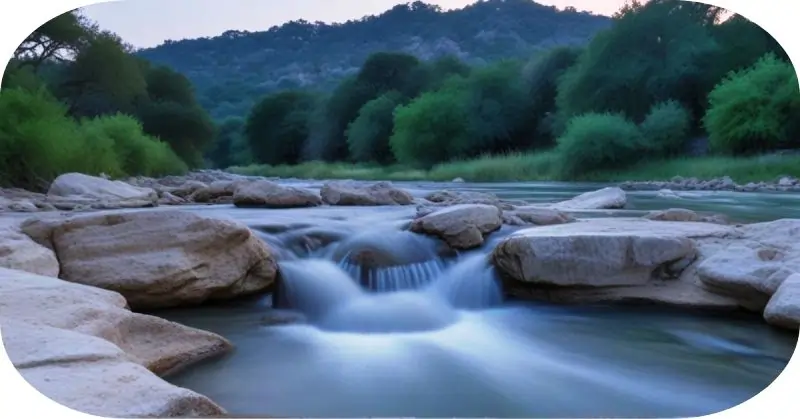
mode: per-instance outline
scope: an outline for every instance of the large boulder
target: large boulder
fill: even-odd
[[[410,230],[416,233],[432,235],[444,240],[452,249],[465,250],[480,247],[483,243],[486,235],[501,228],[503,223],[501,210],[495,206],[478,204],[465,204],[451,206],[418,218],[411,223]]]
[[[150,188],[140,188],[121,181],[113,181],[100,177],[96,177],[78,173],[67,173],[59,176],[53,181],[47,193],[48,197],[56,207],[62,207],[66,208],[83,204],[100,208],[129,208],[155,206],[159,198],[157,192]]]
[[[378,206],[401,205],[411,205],[415,202],[413,196],[407,192],[394,186],[388,182],[380,182],[368,185],[347,181],[325,183],[321,189],[320,194],[323,202],[330,205],[347,206]]]
[[[219,300],[259,292],[271,286],[277,274],[277,265],[268,247],[245,226],[232,221],[208,218],[184,211],[146,211],[148,212],[96,214],[57,220],[28,220],[21,225],[22,230],[41,244],[54,250],[60,264],[60,278],[121,293],[135,309],[147,309],[199,304],[211,300]]]
[[[800,220],[787,219],[770,222],[746,225],[739,229],[740,236],[723,244],[719,250],[698,265],[698,277],[706,287],[717,293],[735,298],[744,306],[756,312],[761,312],[766,306],[771,297],[788,277],[796,272],[800,272]]]
[[[643,285],[647,283],[657,274],[668,274],[674,270],[673,265],[685,267],[687,261],[696,257],[696,250],[692,237],[725,234],[720,226],[695,223],[661,223],[631,219],[595,219],[572,223],[526,229],[513,234],[498,245],[493,254],[494,263],[504,275],[515,280],[543,286],[572,287],[601,287]]]
[[[800,325],[800,274],[795,273],[782,282],[775,294],[771,297],[764,311],[764,318],[769,323],[778,326],[791,329],[797,329]]]
[[[29,237],[10,225],[6,227],[0,227],[0,267],[5,268],[19,270],[36,274],[53,277],[57,277],[59,273],[59,263],[53,251],[35,242]]]
[[[4,345],[13,364],[30,384],[47,397],[70,408],[86,413],[110,417],[135,417],[216,416],[226,414],[223,409],[204,396],[168,383],[156,376],[168,374],[212,356],[222,355],[233,347],[222,337],[154,317],[129,312],[123,297],[117,293],[14,270],[0,268],[0,323]]]
[[[322,204],[320,196],[309,190],[287,186],[283,186],[273,182],[265,180],[256,180],[258,181],[242,183],[238,186],[233,195],[233,203],[238,207],[292,208],[309,207],[318,206]]]
[[[551,208],[562,210],[590,210],[613,209],[623,209],[627,203],[627,197],[625,192],[619,187],[608,187],[600,190],[585,193],[566,201],[551,205]]]

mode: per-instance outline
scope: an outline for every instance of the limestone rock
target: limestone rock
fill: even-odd
[[[566,201],[551,205],[552,208],[563,210],[588,210],[611,209],[621,209],[625,207],[627,203],[627,198],[626,194],[621,188],[615,187],[608,187],[603,189],[585,193]]]
[[[497,206],[477,204],[462,204],[448,207],[424,216],[413,221],[410,227],[411,231],[435,236],[440,238],[453,248],[464,250],[478,247],[483,244],[485,236],[501,228],[502,224],[502,212]]]
[[[153,317],[133,313],[125,308],[125,300],[117,293],[17,271],[0,268],[0,324],[4,345],[12,362],[26,380],[44,395],[63,405],[82,412],[109,417],[142,417],[207,416],[224,415],[225,411],[206,397],[163,381],[156,374],[165,374],[201,360],[230,350],[231,344],[219,336]]]
[[[670,209],[658,211],[652,211],[643,217],[650,220],[657,221],[686,222],[703,222],[727,225],[728,223],[727,217],[717,214],[713,215],[703,216],[691,210],[678,208],[670,208]]]
[[[468,191],[458,191],[445,190],[441,191],[433,192],[423,197],[429,202],[426,206],[438,207],[469,204],[494,205],[503,210],[510,210],[514,209],[514,204],[500,199],[495,194],[482,192]]]
[[[145,309],[190,305],[260,292],[272,285],[277,273],[277,266],[269,248],[246,227],[236,222],[202,217],[193,213],[174,210],[125,213],[107,213],[73,217],[65,220],[29,220],[22,224],[22,230],[41,244],[53,249],[61,265],[60,277],[66,280],[120,292],[134,309]]]
[[[511,211],[503,211],[503,220],[505,224],[516,226],[537,225],[537,226],[554,225],[574,222],[575,218],[570,215],[560,211],[552,209],[544,208],[526,207]]]
[[[330,205],[349,206],[376,206],[399,205],[413,205],[414,199],[407,191],[397,188],[388,182],[380,182],[369,185],[365,185],[354,182],[330,182],[323,185],[320,192],[321,197],[323,202]]]
[[[68,173],[58,176],[52,183],[48,191],[48,198],[55,198],[53,203],[58,207],[57,202],[62,201],[82,201],[89,204],[96,201],[102,202],[101,207],[108,208],[120,208],[154,206],[159,198],[157,192],[150,188],[140,188],[121,181],[113,181],[78,173]]]
[[[158,202],[159,205],[178,205],[185,204],[186,200],[180,197],[176,196],[169,192],[161,192]]]
[[[764,311],[764,318],[769,323],[778,326],[791,329],[797,329],[800,325],[800,274],[795,273],[782,282],[777,291],[770,299]]]
[[[59,274],[59,263],[53,251],[35,242],[29,237],[16,229],[11,227],[0,227],[0,267],[19,270],[41,275],[55,277]]]
[[[233,203],[238,207],[292,208],[319,206],[322,202],[320,196],[308,190],[304,189],[287,186],[283,186],[276,183],[265,180],[256,181],[240,184],[235,191],[233,197]]]

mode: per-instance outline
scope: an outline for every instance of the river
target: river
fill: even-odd
[[[785,367],[797,344],[797,334],[774,330],[757,317],[701,315],[654,309],[549,306],[541,303],[504,302],[484,257],[495,243],[514,229],[507,227],[493,235],[484,248],[458,255],[445,255],[435,241],[399,230],[415,213],[414,207],[345,208],[335,207],[283,210],[236,209],[229,206],[187,208],[209,216],[235,219],[246,224],[278,250],[285,284],[279,296],[303,314],[307,323],[273,324],[289,314],[272,308],[272,297],[266,296],[191,309],[164,310],[153,314],[223,335],[235,344],[236,351],[168,378],[172,383],[203,393],[237,416],[332,417],[596,417],[600,416],[633,417],[699,416],[714,413],[740,404],[765,389]],[[682,200],[659,198],[655,192],[629,192],[629,210],[588,215],[638,215],[648,210],[678,207],[726,214],[735,222],[749,222],[800,217],[800,195],[772,193],[678,192]],[[536,202],[560,201],[605,185],[538,183],[470,184],[398,183],[418,196],[444,188],[492,192],[503,198]],[[369,261],[384,268],[360,268],[353,259],[364,249],[371,250]],[[319,183],[296,184],[313,188]]]

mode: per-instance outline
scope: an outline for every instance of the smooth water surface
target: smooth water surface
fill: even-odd
[[[362,416],[473,417],[638,417],[701,416],[738,405],[767,387],[785,367],[796,345],[798,335],[772,329],[756,318],[702,316],[641,309],[556,307],[544,305],[503,302],[492,268],[485,261],[492,244],[514,230],[507,227],[493,235],[485,248],[457,255],[445,252],[435,240],[402,231],[415,207],[402,207],[266,210],[213,207],[191,209],[212,216],[236,219],[247,224],[277,250],[284,282],[277,298],[295,311],[273,310],[270,295],[206,307],[158,312],[162,317],[221,334],[233,342],[237,350],[224,358],[210,361],[169,378],[174,383],[205,394],[236,416],[347,417]],[[662,199],[649,192],[630,193],[631,215],[643,210],[681,207],[723,213],[739,221],[800,217],[797,195],[774,194],[698,193],[674,202]],[[516,184],[443,186],[495,192],[501,197],[536,202],[559,201],[603,185]],[[417,195],[444,187],[436,184],[405,184]],[[298,323],[281,323],[286,316],[305,320]]]

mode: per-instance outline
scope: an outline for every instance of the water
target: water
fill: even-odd
[[[343,417],[387,416],[450,417],[632,417],[701,416],[734,407],[766,388],[788,363],[797,341],[797,335],[774,330],[757,318],[705,316],[658,310],[588,307],[580,308],[504,302],[487,255],[493,243],[515,230],[507,227],[494,234],[484,248],[468,252],[447,252],[434,240],[403,231],[415,208],[315,208],[295,210],[239,210],[228,206],[196,209],[207,215],[236,219],[253,227],[266,242],[281,248],[279,262],[284,280],[278,294],[200,308],[163,311],[157,315],[224,335],[236,345],[236,351],[223,358],[207,362],[168,379],[177,384],[206,394],[236,416]],[[723,213],[738,221],[799,217],[796,195],[765,194],[703,193],[675,202],[656,197],[652,192],[631,193],[632,211],[621,212],[627,216],[645,210],[678,206]],[[450,188],[490,191],[507,198],[538,202],[562,200],[603,185],[446,185]],[[303,323],[276,324],[287,308],[302,315]],[[407,184],[417,196],[442,185]]]

